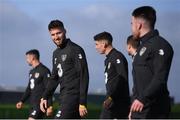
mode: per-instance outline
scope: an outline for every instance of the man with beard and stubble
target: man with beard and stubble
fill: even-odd
[[[41,97],[42,97],[43,92],[44,92],[49,81],[50,73],[49,69],[45,66],[39,61],[40,57],[39,51],[35,49],[34,49],[27,52],[26,53],[26,59],[28,64],[34,68],[30,70],[29,75],[29,82],[25,92],[20,101],[16,104],[16,108],[19,109],[20,109],[23,107],[23,103],[29,98],[30,98],[30,104],[31,108],[28,120],[38,119],[42,119],[44,117],[44,113],[41,111],[39,106]],[[48,116],[52,114],[52,97],[50,96],[48,100],[48,107],[46,111],[46,115]]]
[[[133,37],[140,41],[141,41],[141,43],[137,50],[137,53],[134,59],[133,64],[133,77],[134,83],[133,100],[130,111],[129,116],[130,119],[134,119],[139,118],[141,119],[154,118],[158,119],[163,118],[168,118],[170,111],[170,100],[169,93],[167,85],[168,77],[174,52],[172,47],[164,38],[160,36],[158,30],[154,29],[155,24],[156,20],[156,13],[155,9],[150,6],[141,6],[143,7],[136,8],[132,13],[132,20],[131,24]]]
[[[70,39],[66,38],[66,31],[62,22],[58,20],[52,20],[49,24],[48,28],[52,39],[55,44],[56,46],[57,44],[57,48],[53,53],[53,68],[50,83],[49,81],[48,87],[44,93],[41,102],[40,106],[42,111],[45,112],[45,108],[47,107],[47,100],[53,93],[56,88],[60,83],[60,107],[55,117],[57,119],[68,119],[72,118],[77,119],[83,117],[87,114],[87,94],[88,90],[89,78],[88,67],[85,54],[83,49],[78,45],[71,41]]]

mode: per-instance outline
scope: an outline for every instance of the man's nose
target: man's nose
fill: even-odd
[[[56,33],[55,35],[55,40],[59,39],[58,38],[58,35]]]

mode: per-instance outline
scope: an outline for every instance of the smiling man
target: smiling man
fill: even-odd
[[[42,111],[45,112],[45,108],[47,107],[47,100],[53,93],[56,88],[60,83],[60,107],[55,117],[57,119],[74,118],[79,118],[84,117],[87,113],[87,106],[86,108],[87,100],[87,94],[88,90],[89,78],[88,67],[85,54],[83,49],[78,45],[74,43],[69,39],[66,38],[66,31],[62,22],[58,20],[54,20],[50,22],[48,27],[51,37],[57,48],[53,53],[53,67],[51,79],[49,85],[48,83],[48,87],[44,93],[43,97],[42,97],[40,106]]]

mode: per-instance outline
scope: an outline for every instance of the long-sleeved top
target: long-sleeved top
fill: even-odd
[[[30,99],[30,104],[35,107],[39,106],[41,97],[42,97],[42,95],[45,90],[49,80],[50,76],[50,71],[47,67],[40,63],[40,64],[31,70],[30,69],[29,76],[29,82],[25,92],[21,99],[22,102],[25,102],[29,97]],[[51,104],[52,106],[52,97],[49,97],[48,102],[49,107]]]
[[[118,51],[117,51],[114,47],[106,57],[105,62],[105,76],[106,90],[107,92],[106,97],[111,97],[115,106],[121,105],[121,106],[125,105],[127,107],[130,103],[129,89],[128,80],[128,64],[126,59],[122,53]]]
[[[48,84],[48,88],[44,93],[43,98],[46,99],[53,94],[58,84],[60,84],[60,103],[63,104],[67,104],[71,105],[71,102],[73,105],[73,101],[76,102],[77,104],[86,105],[87,101],[87,95],[89,82],[89,78],[88,67],[85,54],[83,49],[78,45],[74,43],[69,39],[65,39],[63,42],[63,46],[62,44],[60,48],[59,46],[53,53],[53,68],[50,83]],[[73,96],[75,96],[75,99],[73,100]],[[78,98],[78,102],[77,100]]]
[[[173,56],[173,49],[171,45],[163,38],[160,36],[157,30],[153,30],[146,34],[142,37],[140,38],[141,42],[141,46],[137,49],[137,53],[134,59],[133,64],[133,77],[134,81],[133,94],[133,99],[137,99],[146,105],[148,104],[152,104],[152,102],[156,102],[157,101],[162,102],[164,99],[169,97],[169,92],[167,86],[168,77],[172,60]]]

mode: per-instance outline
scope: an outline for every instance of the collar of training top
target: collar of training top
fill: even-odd
[[[140,41],[143,43],[150,39],[152,37],[160,35],[159,34],[158,30],[153,30],[147,33],[143,36],[140,38]]]
[[[107,59],[110,55],[111,57],[111,55],[113,52],[114,50],[115,52],[115,48],[113,48],[108,54],[107,56],[106,54]]]
[[[62,45],[58,47],[62,49],[65,48],[68,42],[69,41],[71,40],[69,39],[64,39]]]
[[[42,65],[42,63],[38,63],[40,64],[35,67],[36,68],[37,68]]]

